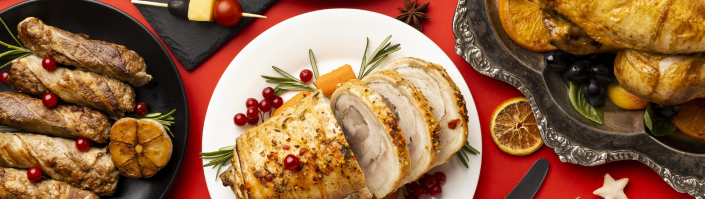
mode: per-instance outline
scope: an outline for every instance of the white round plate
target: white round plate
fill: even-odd
[[[204,123],[202,151],[206,152],[215,151],[222,147],[236,144],[234,140],[252,126],[237,127],[233,121],[234,114],[246,112],[245,99],[252,97],[259,100],[263,98],[261,92],[266,87],[274,87],[276,84],[268,83],[259,75],[280,76],[270,66],[276,66],[297,77],[300,71],[311,68],[307,51],[312,48],[321,75],[329,72],[345,64],[350,64],[357,73],[363,55],[366,38],[370,38],[369,55],[389,34],[394,36],[389,40],[394,44],[401,43],[401,50],[390,55],[378,68],[382,68],[391,61],[404,57],[414,57],[438,64],[446,68],[447,72],[460,89],[467,103],[469,122],[468,140],[471,146],[481,151],[482,147],[480,126],[475,105],[466,83],[457,68],[446,54],[432,41],[420,32],[408,25],[389,16],[367,11],[351,9],[329,9],[303,14],[284,21],[274,26],[260,35],[247,45],[234,59],[224,73],[217,85],[210,102]],[[444,193],[439,198],[470,198],[474,196],[479,176],[481,163],[481,155],[469,155],[469,169],[464,167],[456,156],[450,162],[435,168],[429,172],[443,171],[448,179],[443,186]],[[212,198],[224,199],[236,197],[230,188],[222,185],[220,179],[216,180],[217,170],[207,166],[204,171],[209,192]],[[294,96],[296,92],[286,92],[281,97],[286,100]]]

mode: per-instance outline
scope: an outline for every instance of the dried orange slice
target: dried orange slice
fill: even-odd
[[[551,45],[548,40],[548,34],[543,22],[543,12],[538,0],[499,0],[498,9],[501,23],[508,36],[518,44],[523,47],[536,52],[544,52],[558,49]]]
[[[681,105],[681,109],[678,114],[677,114],[671,118],[671,122],[683,133],[692,137],[700,139],[705,139],[705,128],[703,128],[705,125],[705,98],[698,99],[692,100]]]
[[[521,156],[525,156],[535,152],[544,144],[540,136],[538,127],[530,105],[528,101],[525,97],[515,97],[504,102],[495,109],[492,117],[490,129],[491,136],[496,145],[504,152],[512,155]]]

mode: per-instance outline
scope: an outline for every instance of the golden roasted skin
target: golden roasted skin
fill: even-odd
[[[65,102],[91,107],[102,110],[112,115],[122,117],[126,112],[130,112],[134,110],[135,100],[135,93],[134,88],[127,84],[92,72],[76,71],[61,67],[57,67],[54,71],[48,71],[42,67],[42,59],[36,56],[32,55],[21,59],[13,61],[10,76],[8,79],[8,83],[12,88],[31,95],[41,96],[47,93],[54,93]]]
[[[75,141],[61,138],[57,138],[41,135],[22,133],[0,133],[0,166],[5,167],[23,168],[38,167],[46,174],[55,180],[65,182],[78,188],[90,190],[101,196],[111,196],[115,191],[119,176],[119,172],[111,160],[110,155],[106,153],[106,148],[100,148],[92,147],[83,152],[78,150],[75,146]]]
[[[702,53],[698,53],[686,55],[667,55],[655,53],[651,53],[634,50],[623,50],[616,56],[614,68],[615,75],[622,86],[629,92],[639,97],[652,102],[665,105],[677,105],[698,98],[705,98],[705,55]]]
[[[73,139],[80,137],[99,143],[107,143],[111,124],[107,115],[91,108],[72,105],[59,105],[51,109],[47,108],[42,104],[41,100],[21,93],[9,92],[0,92],[0,123],[29,132],[37,133]]]
[[[27,170],[0,167],[0,198],[7,199],[32,199],[36,198],[47,199],[99,199],[99,197],[90,191],[80,189],[59,181],[48,179],[43,179],[38,182],[30,182],[27,177]]]
[[[29,17],[18,24],[18,37],[20,41],[38,57],[43,57],[50,56],[55,59],[57,63],[79,67],[123,81],[127,82],[137,87],[147,84],[153,77],[145,72],[147,67],[142,58],[134,52],[120,45],[98,40],[91,40],[86,34],[76,34],[54,27],[46,25],[39,19],[33,17]]]
[[[666,54],[685,54],[705,51],[705,4],[705,0],[654,0],[650,1],[636,0],[597,0],[593,1],[575,0],[542,0],[546,5],[561,14],[581,28],[592,38],[605,45],[621,49],[626,48]]]
[[[617,49],[601,44],[593,39],[584,31],[579,27],[567,20],[566,18],[547,7],[543,9],[543,22],[548,34],[547,38],[548,38],[550,44],[564,51],[574,54],[584,55],[598,53],[616,53]]]
[[[220,176],[224,186],[230,186],[238,198],[258,199],[258,198],[372,198],[366,186],[364,176],[345,138],[321,92],[318,91],[300,100],[296,105],[287,108],[258,126],[251,128],[238,138],[231,167]],[[284,168],[284,158],[290,154],[297,156],[300,160],[300,170],[288,170]]]

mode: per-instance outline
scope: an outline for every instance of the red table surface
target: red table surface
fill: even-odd
[[[426,12],[432,18],[423,22],[424,34],[436,43],[451,59],[461,72],[472,93],[480,120],[483,144],[482,150],[483,155],[481,172],[475,198],[503,198],[516,184],[535,161],[540,158],[547,158],[551,165],[544,182],[535,198],[601,198],[592,194],[594,190],[602,186],[604,177],[607,172],[616,179],[629,178],[629,182],[624,191],[629,198],[693,198],[686,194],[676,192],[650,168],[637,161],[621,161],[590,167],[561,162],[551,148],[544,146],[536,153],[526,157],[514,157],[501,152],[491,139],[488,128],[494,109],[506,99],[523,95],[509,84],[482,75],[473,70],[461,57],[455,54],[455,39],[451,29],[453,15],[457,4],[456,0],[444,0],[432,2]],[[183,163],[176,181],[166,198],[210,198],[206,185],[199,153],[202,147],[202,128],[208,105],[219,78],[232,60],[246,45],[264,31],[286,19],[305,13],[317,10],[333,8],[353,8],[373,11],[393,17],[401,13],[395,8],[404,6],[403,0],[366,0],[350,1],[328,0],[281,0],[263,13],[269,18],[256,20],[227,43],[193,71],[186,71],[176,60],[187,93],[190,112],[190,138]],[[129,0],[100,0],[128,13],[154,32],[143,16]],[[1,0],[0,7],[3,9],[23,0]],[[445,198],[458,198],[446,194]],[[420,0],[424,2],[431,0]]]

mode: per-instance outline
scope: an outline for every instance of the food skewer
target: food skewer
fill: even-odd
[[[249,13],[244,13],[241,6],[237,0],[222,0],[218,1],[208,0],[195,0],[192,2],[189,0],[171,0],[167,3],[163,3],[139,0],[132,0],[131,3],[136,4],[164,7],[168,8],[169,13],[177,17],[187,19],[194,21],[212,21],[215,19],[216,22],[223,26],[229,27],[238,23],[242,17],[268,18],[265,16]]]

